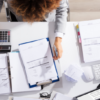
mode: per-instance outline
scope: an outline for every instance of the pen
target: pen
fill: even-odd
[[[54,48],[56,56],[57,57],[58,57],[58,53],[55,45],[54,44]],[[59,63],[59,60],[58,61]]]

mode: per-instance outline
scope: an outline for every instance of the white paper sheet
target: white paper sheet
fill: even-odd
[[[24,67],[21,61],[19,53],[15,52],[11,52],[13,53],[9,53],[10,64],[11,78],[12,76],[11,80],[12,88],[12,92],[19,92],[34,91],[41,90],[41,86],[32,88],[29,88],[28,82],[25,74]]]
[[[9,77],[8,70],[7,57],[7,55],[5,54],[0,54],[0,94],[9,94],[11,92],[10,87]]]
[[[36,84],[36,82],[39,82],[51,79],[55,77],[57,77],[57,75],[53,61],[53,60],[50,48],[49,43],[46,39],[44,39],[34,42],[29,43],[22,45],[19,46],[20,53],[24,63],[28,79],[28,82],[32,85]]]
[[[41,99],[37,99],[31,98],[19,97],[13,97],[13,100],[43,100]]]
[[[53,99],[54,100],[72,100],[72,98],[70,97],[68,97],[60,93],[57,93]]]
[[[7,59],[6,54],[0,54],[0,68],[6,68],[7,66]]]
[[[75,64],[74,65],[70,65],[66,70],[64,74],[65,74],[65,75],[69,81],[77,82],[81,77],[83,75],[83,71],[81,67],[79,65]]]
[[[83,52],[84,62],[91,62],[100,60],[100,19],[98,20],[88,21],[84,21],[79,23],[79,28],[81,36],[82,44],[82,48]]]

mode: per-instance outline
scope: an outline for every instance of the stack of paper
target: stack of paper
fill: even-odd
[[[69,81],[76,82],[80,79],[83,74],[83,70],[82,69],[79,65],[75,64],[74,65],[70,65],[66,70],[64,73],[66,77]]]
[[[54,100],[72,100],[72,98],[70,97],[68,97],[60,93],[57,93],[53,99]]]
[[[5,54],[0,54],[0,94],[6,94],[10,93],[10,85],[8,72],[8,68],[7,59],[7,55]]]

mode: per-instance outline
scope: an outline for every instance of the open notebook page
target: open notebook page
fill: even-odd
[[[82,48],[83,52],[84,62],[89,62],[96,61],[100,60],[100,18],[99,20],[85,21],[79,23],[79,27],[82,41]]]
[[[31,84],[29,85],[33,85],[37,83],[38,82],[39,82],[55,78],[56,77],[57,79],[57,75],[53,61],[53,60],[50,47],[49,43],[50,42],[46,40],[48,39],[41,39],[43,40],[39,40],[34,42],[30,42],[19,46],[20,53],[24,64],[25,66],[26,71],[29,83]]]
[[[9,94],[11,92],[10,88],[10,84],[8,71],[8,67],[7,58],[7,54],[0,54],[0,94]]]
[[[29,87],[26,76],[24,71],[24,67],[21,61],[20,56],[18,52],[13,52],[9,53],[10,64],[11,78],[12,76],[11,80],[12,88],[12,92],[19,92],[34,91],[41,90],[41,89],[40,85],[39,87],[29,88]]]

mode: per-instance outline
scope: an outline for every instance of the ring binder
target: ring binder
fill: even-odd
[[[52,83],[52,79],[49,79],[51,80],[47,80],[42,82],[37,82],[37,86],[44,85],[46,85]]]

